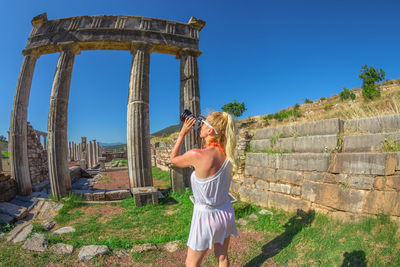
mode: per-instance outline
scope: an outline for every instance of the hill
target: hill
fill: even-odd
[[[178,125],[173,125],[156,132],[152,133],[151,136],[159,137],[162,136],[170,135],[172,133],[179,131],[180,127],[179,123]]]

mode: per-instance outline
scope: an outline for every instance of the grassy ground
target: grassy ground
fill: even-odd
[[[236,219],[245,218],[249,223],[245,226],[240,227],[240,231],[245,237],[236,245],[232,244],[230,256],[234,266],[260,266],[264,264],[281,264],[288,266],[400,266],[400,240],[398,226],[386,216],[382,215],[375,218],[368,218],[360,223],[340,223],[320,214],[312,212],[305,213],[300,211],[296,214],[273,210],[273,215],[262,215],[258,213],[260,207],[241,202],[234,204]],[[155,206],[151,205],[135,208],[132,199],[127,199],[118,204],[96,205],[85,205],[77,201],[77,197],[73,196],[67,201],[55,219],[57,228],[65,226],[73,226],[77,232],[56,236],[44,231],[39,223],[34,225],[34,232],[44,233],[48,238],[50,246],[60,242],[70,244],[78,248],[91,244],[106,245],[111,249],[130,249],[133,244],[153,243],[160,246],[170,241],[179,240],[183,252],[188,235],[192,211],[192,204],[189,199],[189,191],[185,194],[172,194]],[[3,237],[0,241],[0,266],[41,266],[51,263],[70,266],[77,263],[77,250],[73,255],[65,256],[56,255],[50,252],[41,253],[25,252],[20,245],[6,243]],[[160,259],[169,255],[152,252],[140,254],[131,254],[129,259],[138,264],[148,264],[157,266]],[[215,258],[211,254],[205,258],[204,266],[215,266]],[[101,266],[107,256],[90,261],[95,266]],[[248,220],[248,214],[257,214],[258,221]]]

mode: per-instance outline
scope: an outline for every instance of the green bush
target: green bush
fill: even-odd
[[[313,103],[313,101],[307,98],[306,98],[304,102],[304,103],[308,104],[309,103]]]
[[[243,112],[247,110],[247,109],[245,106],[244,102],[240,103],[235,99],[234,102],[226,104],[221,108],[224,112],[227,112],[237,117],[240,117],[243,113]]]
[[[364,65],[361,70],[361,75],[360,73],[359,78],[363,80],[361,88],[362,88],[362,95],[367,99],[373,99],[379,97],[380,97],[380,90],[375,84],[385,79],[385,72],[381,69],[378,70],[373,67],[369,67],[366,65]]]
[[[356,95],[351,91],[345,87],[343,85],[343,91],[339,94],[340,98],[342,101],[346,100],[350,98],[353,100],[356,98]]]
[[[265,123],[268,123],[268,120],[275,119],[279,121],[282,121],[287,118],[292,117],[301,117],[301,113],[300,111],[296,109],[291,109],[293,110],[282,110],[276,113],[270,114],[264,116],[263,119]]]

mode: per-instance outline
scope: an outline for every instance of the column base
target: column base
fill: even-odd
[[[158,204],[158,192],[156,188],[154,187],[138,187],[136,188],[131,188],[131,192],[133,195],[136,207],[140,207],[149,204]]]

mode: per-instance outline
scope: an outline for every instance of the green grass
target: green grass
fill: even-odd
[[[390,138],[387,138],[383,144],[382,149],[383,152],[400,152],[400,142],[395,141]]]
[[[153,179],[161,181],[164,181],[169,182],[170,180],[170,175],[169,171],[164,171],[159,168],[155,167],[152,167],[152,171]]]
[[[116,166],[120,167],[124,166],[124,167],[128,166],[128,164],[127,159],[123,159],[115,158],[117,159],[113,159],[112,164],[112,166]]]
[[[4,157],[8,158],[9,156],[9,152],[1,152],[3,156]]]
[[[361,223],[341,223],[321,214],[317,214],[313,211],[307,212],[288,213],[281,210],[269,209],[274,214],[258,214],[262,207],[239,201],[234,206],[236,220],[243,218],[248,221],[247,226],[239,226],[240,230],[250,233],[255,233],[258,238],[250,237],[243,241],[248,243],[241,248],[231,253],[231,259],[240,266],[260,266],[264,264],[273,264],[289,266],[400,266],[400,256],[398,252],[400,246],[399,227],[386,215],[365,218]],[[77,231],[62,235],[53,235],[45,232],[40,224],[33,224],[33,232],[43,233],[47,236],[50,246],[60,242],[70,244],[76,247],[78,252],[80,247],[91,244],[98,245],[107,245],[111,250],[120,249],[130,249],[133,244],[153,243],[159,247],[170,241],[179,240],[183,250],[189,233],[193,205],[189,198],[191,191],[181,194],[171,194],[160,200],[160,205],[149,205],[137,208],[132,199],[126,199],[120,203],[107,204],[122,210],[118,213],[106,216],[101,213],[101,205],[89,206],[100,211],[85,215],[85,206],[75,194],[62,201],[64,205],[56,219],[58,227],[73,226]],[[52,263],[70,266],[76,260],[77,252],[71,256],[59,256],[49,252],[41,253],[32,253],[21,249],[21,244],[10,244],[5,242],[3,237],[0,241],[0,266],[24,266],[28,265],[41,266]],[[165,252],[156,251],[147,253],[136,253],[132,255],[135,263],[154,263],[158,258],[168,256]],[[204,266],[215,266],[216,262],[214,255],[209,255],[204,262]],[[259,220],[253,221],[247,218],[251,214],[256,214]],[[100,264],[100,260],[94,260],[96,264]]]

